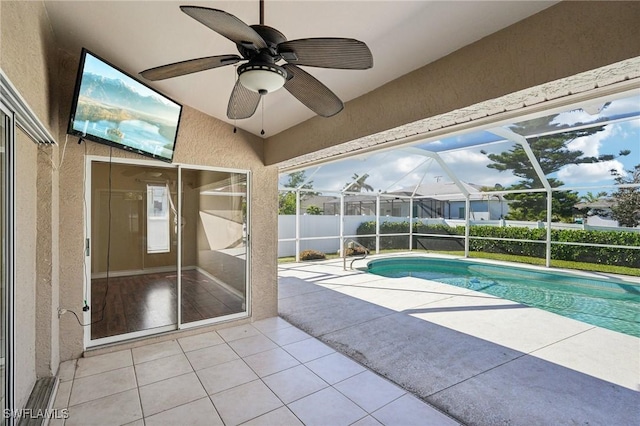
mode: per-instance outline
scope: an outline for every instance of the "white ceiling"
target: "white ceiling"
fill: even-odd
[[[306,67],[304,68],[335,92],[345,103],[409,72],[557,3],[553,1],[368,1],[357,0],[313,1],[299,0],[295,1],[265,0],[265,24],[281,31],[289,40],[311,37],[340,37],[355,38],[365,42],[372,51],[375,66],[368,70],[334,70]],[[179,6],[184,4],[205,6],[227,11],[250,25],[259,23],[259,0],[222,1],[71,1],[45,0],[45,5],[60,48],[79,55],[82,46],[135,76],[142,70],[169,63],[206,56],[238,53],[234,44],[180,11]],[[175,100],[226,122],[234,123],[226,117],[228,99],[235,81],[235,66],[220,68],[148,84]],[[279,90],[266,96],[264,106],[264,137],[269,137],[312,117],[313,113],[285,90]],[[260,107],[252,118],[237,121],[236,126],[258,135],[263,127]]]

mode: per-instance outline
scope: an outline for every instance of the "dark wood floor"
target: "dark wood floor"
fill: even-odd
[[[91,284],[92,316],[91,337],[95,339],[176,324],[177,284],[177,276],[175,272],[169,272],[113,278],[109,278],[107,299],[105,304],[105,295],[107,291],[107,279],[93,279]],[[182,322],[185,323],[237,313],[244,311],[242,298],[238,297],[196,270],[184,270],[182,274]]]

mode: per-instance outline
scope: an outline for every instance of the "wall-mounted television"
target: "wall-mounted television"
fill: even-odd
[[[86,49],[82,49],[81,58],[76,83],[67,133],[85,139],[123,149],[168,162],[172,161],[174,152],[179,122],[183,107],[169,98],[152,89]]]

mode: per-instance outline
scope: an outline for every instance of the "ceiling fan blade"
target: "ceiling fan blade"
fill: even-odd
[[[338,113],[344,108],[344,104],[333,92],[317,79],[297,66],[290,64],[286,64],[282,67],[292,76],[284,85],[287,90],[302,103],[317,114],[324,117],[330,117]]]
[[[211,29],[235,43],[250,49],[257,50],[268,47],[263,38],[252,28],[235,16],[224,11],[210,8],[195,6],[179,6],[182,11]]]
[[[326,68],[343,69],[367,69],[373,67],[373,57],[367,45],[363,42],[354,39],[342,38],[308,38],[283,42],[278,45],[278,52],[284,60],[291,64]]]
[[[237,80],[229,100],[227,112],[227,117],[231,119],[243,119],[251,117],[255,112],[261,99],[261,95],[246,88]]]
[[[228,65],[234,64],[243,59],[237,55],[219,55],[183,61],[152,68],[141,72],[140,75],[146,79],[151,81],[155,81],[175,77],[206,70]]]

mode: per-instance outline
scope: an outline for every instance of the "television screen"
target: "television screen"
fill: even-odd
[[[76,84],[67,134],[134,152],[168,162],[172,162],[182,106],[145,85],[87,50],[83,48]]]

